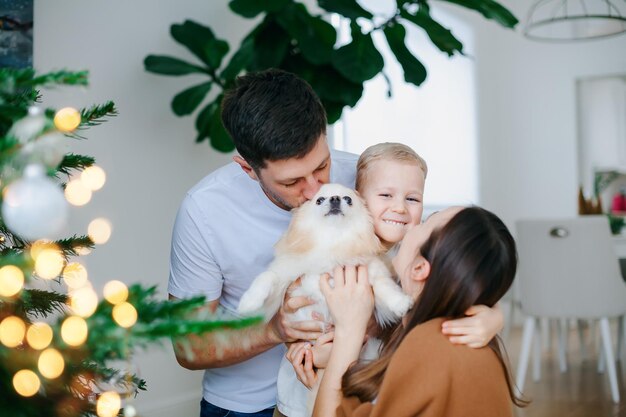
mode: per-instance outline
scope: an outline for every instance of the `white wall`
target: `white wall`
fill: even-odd
[[[205,174],[228,161],[230,157],[211,150],[206,143],[196,146],[192,118],[175,118],[169,107],[170,98],[192,83],[192,79],[156,76],[143,71],[143,58],[149,53],[191,56],[169,36],[169,24],[191,18],[210,25],[220,37],[238,41],[246,32],[251,22],[233,16],[227,9],[227,1],[85,0],[37,0],[35,6],[34,61],[38,71],[58,69],[89,69],[91,85],[88,89],[65,88],[45,93],[46,103],[56,107],[70,105],[78,107],[113,99],[117,104],[121,115],[102,126],[88,131],[89,140],[75,145],[74,151],[94,156],[108,174],[108,183],[86,207],[72,211],[71,232],[84,233],[89,220],[97,216],[106,216],[113,222],[114,234],[110,241],[85,259],[93,281],[99,286],[111,278],[157,285],[165,298],[168,268],[169,239],[174,215],[185,191]],[[607,74],[626,73],[626,36],[586,43],[564,44],[541,44],[522,38],[521,27],[515,32],[506,30],[475,15],[452,8],[476,27],[475,51],[469,51],[476,61],[478,108],[480,191],[482,204],[500,214],[511,227],[517,218],[531,216],[574,215],[576,211],[577,173],[576,137],[577,133],[575,90],[577,78]],[[140,394],[136,402],[140,412],[148,416],[195,415],[200,394],[200,372],[184,371],[175,362],[167,342],[164,349],[151,351],[136,358],[141,373],[148,381],[149,392]],[[523,19],[532,2],[505,0],[505,4]]]
[[[107,184],[86,207],[72,210],[70,232],[85,234],[88,221],[98,216],[106,216],[113,222],[113,235],[109,242],[81,260],[85,261],[92,280],[99,288],[110,279],[158,285],[160,296],[166,298],[168,270],[169,244],[174,216],[185,192],[203,176],[229,160],[230,156],[211,150],[207,143],[194,144],[195,132],[192,118],[176,118],[168,107],[172,97],[192,83],[194,77],[164,77],[146,73],[143,68],[143,58],[150,53],[192,57],[183,47],[175,43],[168,33],[170,24],[189,18],[211,26],[219,37],[239,42],[248,29],[249,21],[232,17],[225,1],[205,1],[183,0],[171,1],[137,0],[129,1],[39,0],[35,2],[34,63],[38,71],[65,69],[90,69],[90,85],[87,89],[67,87],[44,93],[45,104],[54,107],[70,106],[80,107],[111,100],[115,101],[120,114],[102,126],[91,129],[85,134],[90,140],[74,144],[72,151],[94,156],[108,174]],[[168,341],[162,349],[152,349],[136,358],[141,374],[148,382],[148,391],[139,395],[136,401],[138,410],[147,416],[198,415],[202,372],[185,371],[175,361]]]
[[[522,22],[516,31],[504,30],[494,23],[487,23],[473,14],[470,18],[477,26],[475,45],[479,123],[481,203],[501,215],[511,227],[517,218],[527,217],[576,215],[577,211],[578,174],[577,165],[577,133],[576,80],[585,77],[626,73],[626,34],[603,40],[565,44],[548,44],[529,40],[522,36],[522,26],[532,2],[528,0],[519,1],[506,0],[502,1]]]

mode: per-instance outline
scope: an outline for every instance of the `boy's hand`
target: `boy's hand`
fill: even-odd
[[[308,389],[312,389],[317,380],[317,372],[313,364],[313,355],[311,351],[311,346],[309,342],[298,342],[291,345],[286,355],[287,358],[291,363],[295,371],[298,380],[304,384]]]
[[[472,348],[480,348],[486,346],[493,337],[503,328],[504,320],[504,315],[497,304],[492,308],[482,305],[472,306],[465,312],[468,317],[444,322],[442,325],[442,330],[443,334],[448,335],[449,340],[453,343],[466,345]]]

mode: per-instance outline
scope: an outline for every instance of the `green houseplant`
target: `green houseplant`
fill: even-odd
[[[381,31],[404,72],[405,82],[420,86],[427,77],[426,68],[405,45],[406,27],[412,25],[424,30],[433,44],[448,56],[464,53],[462,44],[448,29],[432,18],[430,11],[431,0],[396,0],[395,14],[385,17],[375,16],[354,0],[317,0],[318,5],[329,13],[336,13],[348,20],[351,31],[351,41],[344,45],[337,45],[337,30],[321,16],[312,15],[302,3],[292,0],[231,0],[228,5],[233,13],[246,18],[263,17],[259,24],[248,33],[228,62],[222,62],[231,48],[227,42],[216,37],[210,28],[190,20],[171,26],[170,31],[173,38],[192,52],[200,62],[192,63],[168,56],[150,55],[144,59],[145,69],[151,73],[173,76],[204,74],[209,80],[188,88],[175,96],[170,105],[177,116],[190,115],[198,108],[212,88],[222,90],[213,100],[204,105],[196,117],[197,143],[208,139],[213,148],[225,152],[233,150],[234,145],[221,123],[219,110],[224,90],[233,84],[237,75],[244,71],[253,71],[276,67],[295,73],[309,82],[321,99],[331,125],[339,119],[345,106],[354,107],[362,96],[364,83],[384,70],[384,62],[372,39],[373,32]],[[519,22],[508,10],[493,0],[441,0],[475,11],[507,28],[513,28]]]

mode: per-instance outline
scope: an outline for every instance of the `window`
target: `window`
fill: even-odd
[[[363,96],[355,108],[344,110],[342,119],[335,124],[331,135],[335,148],[359,154],[370,145],[385,141],[400,142],[409,145],[426,160],[429,168],[425,192],[425,213],[449,205],[478,203],[477,133],[474,64],[471,57],[456,56],[452,58],[436,49],[422,30],[407,24],[407,46],[427,68],[428,74],[426,81],[419,87],[404,82],[402,69],[389,49],[382,33],[375,32],[374,41],[385,60],[385,72],[390,80],[393,97],[387,98],[388,85],[382,74],[366,83]],[[432,10],[433,16],[446,27],[453,28],[453,34],[463,42],[466,54],[473,50],[473,32],[469,25],[445,10]],[[364,6],[375,13],[374,7]]]

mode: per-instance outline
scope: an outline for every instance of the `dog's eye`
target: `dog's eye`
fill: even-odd
[[[321,197],[316,200],[316,204],[318,205],[322,204],[325,200],[325,198],[323,197]]]
[[[350,197],[346,196],[343,197],[343,198],[346,203],[347,203],[349,207],[350,206],[352,205],[352,199]]]

